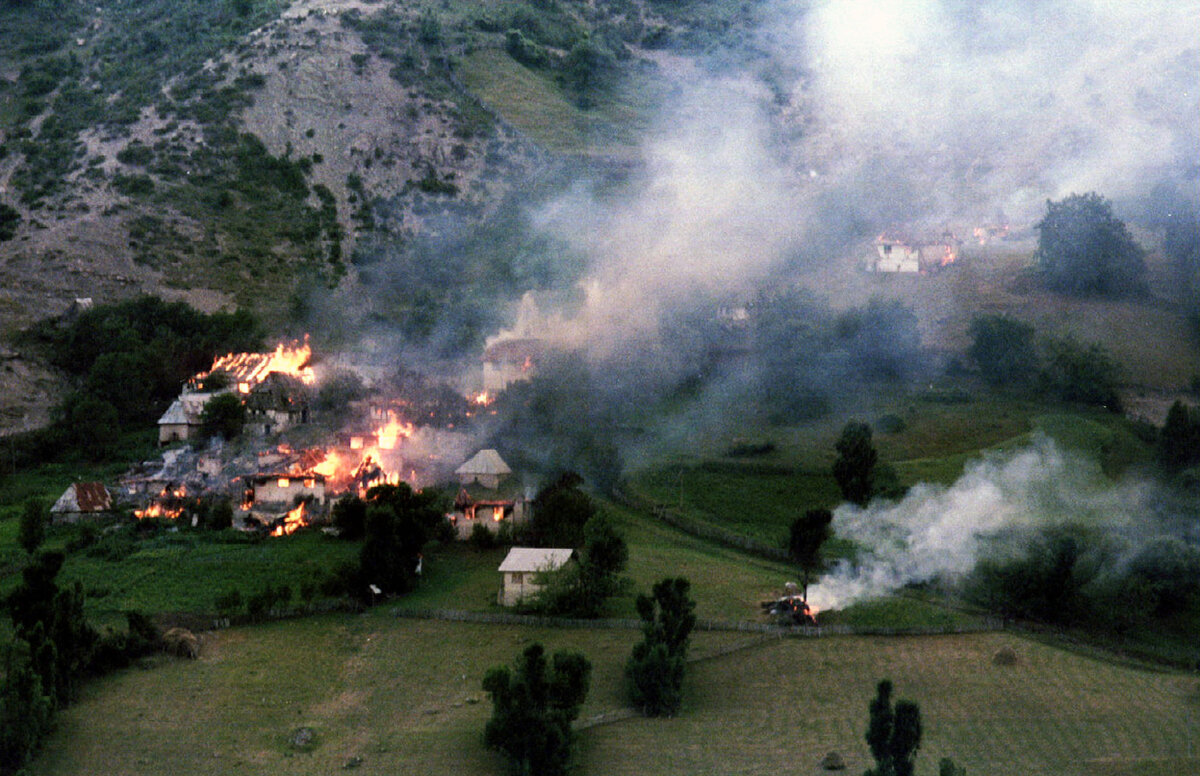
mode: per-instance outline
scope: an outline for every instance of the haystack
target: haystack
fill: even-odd
[[[1004,646],[997,651],[993,656],[993,663],[998,666],[1009,666],[1016,665],[1018,661],[1017,655],[1014,649],[1010,646]]]
[[[821,768],[828,771],[839,771],[846,769],[846,763],[839,753],[835,751],[830,751],[822,760],[820,764]]]
[[[197,636],[187,629],[176,627],[168,630],[162,635],[165,651],[174,656],[190,659],[198,659],[200,652],[200,642]]]

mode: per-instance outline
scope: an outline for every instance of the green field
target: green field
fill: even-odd
[[[921,704],[925,731],[917,772],[934,773],[938,758],[949,756],[975,774],[1200,774],[1200,761],[1187,755],[1200,733],[1200,684],[1194,676],[1141,671],[1099,662],[1011,635],[985,635],[880,639],[846,638],[773,640],[691,666],[681,716],[665,720],[631,719],[585,730],[580,736],[578,774],[819,773],[818,762],[829,750],[841,753],[853,774],[869,765],[863,737],[869,701],[878,678],[893,678],[899,695]],[[532,641],[585,651],[596,668],[582,719],[622,707],[622,665],[637,635],[634,631],[548,630],[394,619],[384,607],[365,615],[328,616],[209,634],[199,662],[165,660],[152,671],[132,669],[89,684],[81,701],[64,713],[33,772],[43,776],[94,773],[100,763],[107,774],[313,774],[339,771],[351,757],[363,757],[361,773],[500,774],[503,761],[482,747],[482,728],[490,708],[479,684],[488,666],[507,662]],[[745,635],[701,633],[694,640],[694,656],[751,641]],[[317,735],[311,751],[294,751],[287,739],[300,726],[310,726]],[[1000,668],[991,658],[1004,645],[1016,650],[1018,664]]]

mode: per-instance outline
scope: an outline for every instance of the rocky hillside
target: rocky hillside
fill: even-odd
[[[34,320],[63,313],[76,297],[107,301],[148,292],[210,310],[241,305],[255,309],[276,327],[302,315],[311,288],[359,301],[380,256],[407,255],[413,283],[381,301],[365,294],[370,314],[420,330],[424,307],[444,303],[446,270],[487,285],[505,285],[506,267],[479,268],[428,250],[428,238],[444,230],[462,234],[504,212],[509,192],[534,189],[566,160],[581,155],[600,165],[606,155],[627,155],[638,115],[608,89],[618,73],[642,70],[673,36],[728,30],[735,11],[706,9],[669,19],[644,2],[598,3],[553,0],[495,5],[484,2],[419,3],[376,0],[121,0],[98,3],[8,0],[0,5],[0,337],[5,341]],[[7,344],[0,367],[0,431],[39,423],[59,384],[51,373]],[[522,110],[532,87],[568,118],[557,121]],[[531,80],[523,91],[496,90],[496,73]],[[707,38],[685,43],[698,51]]]

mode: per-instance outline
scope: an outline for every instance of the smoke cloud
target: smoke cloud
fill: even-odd
[[[809,590],[809,600],[819,609],[842,608],[857,601],[883,596],[909,584],[959,577],[971,571],[985,551],[988,540],[1007,532],[1069,524],[1092,525],[1113,533],[1129,532],[1137,518],[1145,518],[1153,491],[1149,485],[1131,482],[1115,484],[1104,477],[1095,463],[1061,451],[1049,437],[1040,436],[1027,448],[1011,453],[989,455],[968,465],[962,476],[950,487],[919,483],[899,502],[876,501],[864,509],[845,503],[834,512],[834,531],[860,544],[861,550],[856,562],[841,562]]]

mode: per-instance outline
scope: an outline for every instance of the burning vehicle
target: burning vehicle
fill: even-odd
[[[817,626],[816,615],[816,610],[810,606],[802,595],[798,593],[798,586],[790,581],[785,587],[784,595],[772,600],[764,601],[760,604],[762,611],[769,616],[774,624],[789,626],[799,625],[808,626]]]

